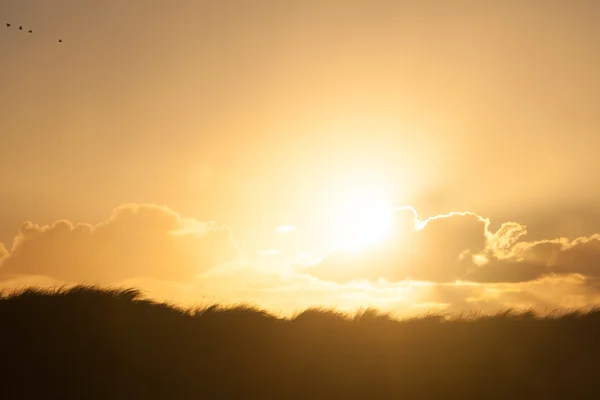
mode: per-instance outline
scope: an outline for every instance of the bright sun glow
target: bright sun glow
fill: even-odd
[[[390,235],[393,227],[393,208],[386,196],[380,191],[369,188],[360,188],[345,194],[337,206],[333,223],[333,236],[334,246],[349,251],[357,251],[364,247],[382,242]]]

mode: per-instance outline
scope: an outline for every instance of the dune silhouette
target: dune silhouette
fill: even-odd
[[[218,305],[186,309],[145,299],[139,290],[90,286],[76,286],[71,288],[45,289],[29,288],[3,295],[0,301],[3,383],[0,387],[0,398],[119,399],[123,398],[158,399],[251,398],[272,399],[363,398],[590,398],[597,387],[595,379],[600,376],[596,364],[600,351],[600,311],[541,317],[531,312],[506,311],[496,315],[447,318],[437,314],[402,321],[370,308],[351,315],[328,309],[310,308],[290,318],[280,318],[260,309],[243,305],[225,307]]]

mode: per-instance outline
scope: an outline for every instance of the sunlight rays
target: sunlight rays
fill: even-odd
[[[378,188],[361,187],[347,191],[341,198],[333,215],[332,231],[333,246],[351,252],[355,252],[365,247],[382,243],[393,231],[393,208],[387,196]]]

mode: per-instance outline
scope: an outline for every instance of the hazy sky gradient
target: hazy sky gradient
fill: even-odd
[[[0,94],[0,205],[0,239],[9,249],[24,220],[46,225],[60,219],[93,224],[104,222],[112,209],[126,203],[164,204],[186,217],[228,224],[241,242],[248,231],[271,231],[282,224],[298,225],[298,241],[315,247],[326,228],[338,191],[366,182],[380,184],[389,192],[395,205],[412,205],[423,218],[453,211],[470,211],[490,219],[495,230],[506,220],[527,224],[529,241],[600,233],[600,187],[597,183],[600,115],[600,3],[596,1],[378,1],[269,1],[5,0],[0,5],[3,26],[0,32],[2,90]],[[31,36],[4,26],[5,21],[34,30]]]

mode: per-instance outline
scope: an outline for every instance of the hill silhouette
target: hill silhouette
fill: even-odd
[[[511,398],[597,398],[600,373],[600,311],[541,317],[531,312],[504,312],[496,315],[445,318],[437,314],[402,321],[369,308],[350,316],[334,310],[310,308],[291,318],[280,318],[250,306],[222,307],[218,305],[192,309],[185,309],[145,299],[138,290],[78,286],[48,290],[30,288],[3,295],[0,301],[0,331],[2,371],[1,399],[332,399]]]

